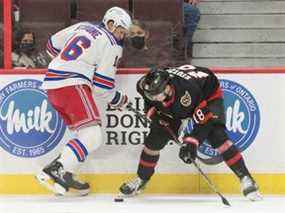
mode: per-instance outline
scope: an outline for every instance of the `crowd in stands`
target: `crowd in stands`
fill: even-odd
[[[149,0],[114,0],[110,1],[94,0],[65,0],[51,1],[45,0],[41,1],[31,0],[13,0],[13,44],[12,63],[14,67],[27,68],[45,68],[51,59],[45,52],[46,43],[50,35],[63,28],[80,21],[85,21],[100,22],[99,18],[106,9],[113,6],[119,6],[129,11],[135,19],[139,21],[141,26],[147,30],[146,43],[146,47],[141,50],[134,49],[129,44],[129,40],[125,42],[126,47],[120,67],[148,67],[158,63],[162,66],[174,66],[178,64],[191,62],[192,52],[192,38],[198,24],[200,17],[200,13],[197,5],[200,0],[159,0],[155,1]],[[0,47],[0,58],[2,53],[2,52]],[[2,48],[2,41],[0,46]]]

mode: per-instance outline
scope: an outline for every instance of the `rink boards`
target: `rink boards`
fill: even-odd
[[[34,181],[34,175],[47,163],[57,156],[64,144],[72,135],[66,128],[58,115],[47,102],[45,92],[39,88],[44,74],[28,74],[6,75],[2,74],[0,80],[0,194],[42,194],[48,193]],[[230,136],[241,150],[249,168],[256,178],[263,193],[278,194],[285,194],[285,144],[283,140],[285,111],[284,106],[285,76],[283,72],[278,73],[270,72],[240,73],[218,73],[225,96],[225,106],[227,118],[227,128]],[[101,103],[99,106],[103,121],[104,131],[104,140],[102,146],[94,153],[90,155],[87,164],[79,168],[82,178],[90,182],[93,192],[104,193],[112,193],[116,192],[121,183],[135,174],[139,157],[143,144],[143,139],[148,131],[147,125],[134,116],[132,112],[116,112],[109,109],[104,109],[105,103]],[[182,163],[178,158],[178,147],[170,142],[161,153],[161,157],[155,175],[148,187],[146,193],[211,193],[204,181],[193,167]],[[237,180],[223,163],[212,166],[201,164],[202,169],[209,175],[222,192],[229,193],[239,193],[239,185]],[[135,84],[142,74],[138,73],[131,74],[119,74],[116,80],[119,87],[128,94],[138,110],[142,110],[143,103],[135,88]],[[216,151],[206,144],[201,147],[199,154],[203,157],[217,163]],[[187,130],[191,131],[191,124]]]

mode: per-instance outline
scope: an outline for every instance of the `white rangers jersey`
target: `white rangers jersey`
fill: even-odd
[[[49,65],[42,87],[44,89],[51,89],[74,85],[84,84],[88,85],[92,88],[93,85],[94,92],[107,98],[107,96],[109,100],[115,96],[115,76],[117,69],[117,64],[122,55],[122,41],[119,41],[101,25],[97,25],[87,22],[83,22],[71,26],[56,33],[49,40],[47,46],[47,52],[53,56],[54,58]]]

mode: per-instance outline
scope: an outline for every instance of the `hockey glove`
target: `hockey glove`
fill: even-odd
[[[114,98],[112,100],[109,104],[111,108],[116,109],[121,111],[126,108],[129,102],[128,103],[128,99],[127,95],[123,95],[122,93],[117,91]]]
[[[206,123],[211,119],[215,117],[213,113],[211,112],[207,106],[207,102],[206,101],[202,101],[199,105],[195,110],[193,114],[193,119],[196,124],[198,124],[202,125]]]
[[[157,110],[154,106],[152,107],[150,107],[146,112],[146,117],[149,118],[149,119],[154,121],[158,121],[158,123],[162,126],[169,126],[172,121],[173,123],[173,119],[165,114],[162,113],[158,111]]]
[[[187,164],[190,164],[196,159],[197,155],[197,151],[199,144],[198,140],[192,137],[188,136],[187,136],[183,138],[183,142],[181,147],[180,149],[179,156],[182,161]]]

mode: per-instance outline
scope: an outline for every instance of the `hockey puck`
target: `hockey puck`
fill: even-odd
[[[123,202],[125,200],[122,198],[115,198],[114,201],[117,202]]]

